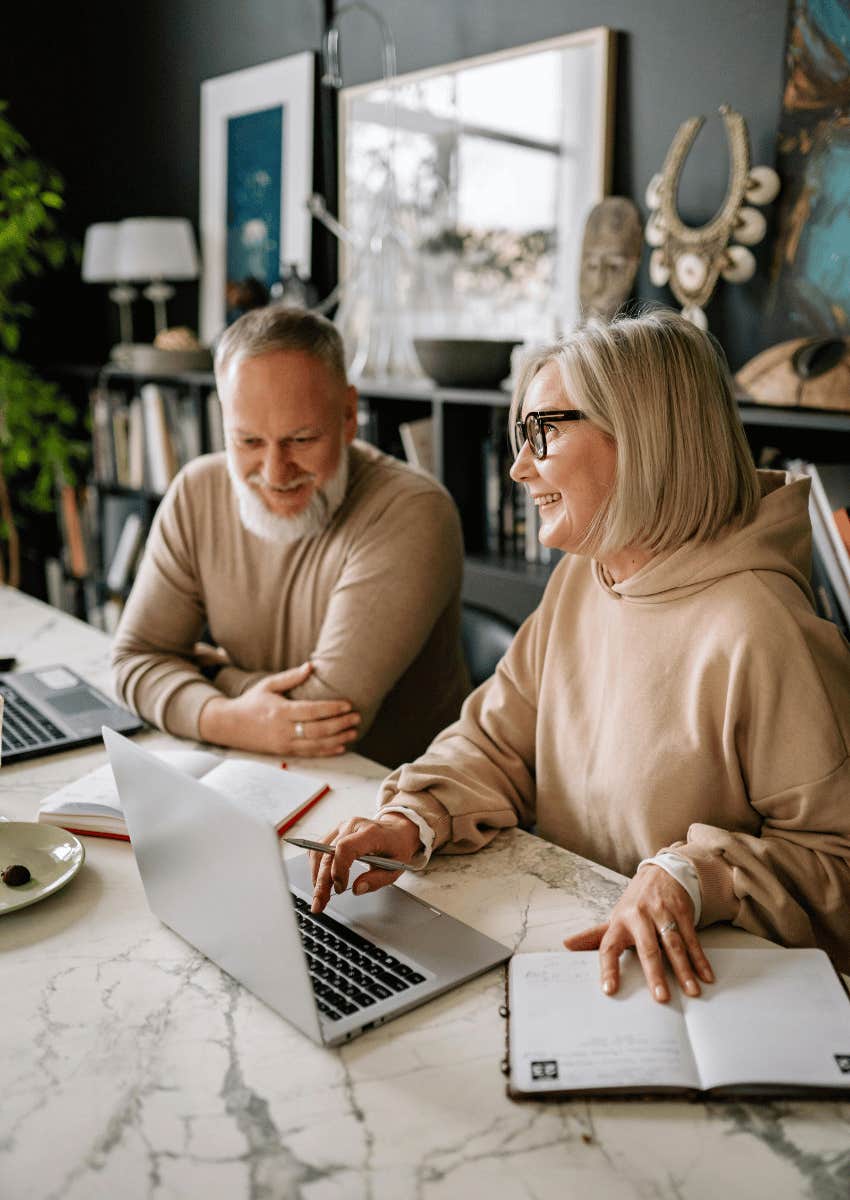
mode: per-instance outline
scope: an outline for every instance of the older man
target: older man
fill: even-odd
[[[449,496],[433,479],[355,440],[357,393],[346,381],[342,342],[332,323],[297,309],[267,308],[247,313],[224,333],[216,354],[216,375],[226,438],[226,453],[197,458],[180,471],[158,509],[139,572],[116,634],[112,660],[118,694],[141,715],[175,735],[261,752],[313,756],[339,754],[355,742],[360,752],[390,766],[418,755],[437,732],[456,717],[468,685],[459,642],[462,541],[457,513]],[[211,671],[196,654],[196,641],[206,626],[220,650]]]

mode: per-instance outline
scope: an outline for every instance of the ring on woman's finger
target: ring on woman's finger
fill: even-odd
[[[294,723],[294,733],[295,737],[300,738],[304,738],[304,726],[302,722],[299,721]]]
[[[671,932],[678,931],[678,926],[675,920],[670,920],[657,930],[661,936]]]

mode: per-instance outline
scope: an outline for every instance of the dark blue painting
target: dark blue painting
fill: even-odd
[[[283,154],[283,106],[278,106],[228,119],[227,126],[227,320],[231,321],[242,312],[267,302],[269,288],[279,275]]]
[[[845,0],[791,0],[785,79],[777,164],[782,181],[780,217],[772,275],[770,318],[772,330],[777,339],[818,334],[850,335],[850,8]]]

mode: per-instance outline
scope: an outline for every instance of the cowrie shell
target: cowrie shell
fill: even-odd
[[[777,196],[781,186],[780,178],[773,168],[764,165],[751,168],[745,192],[748,202],[759,205],[765,205],[771,202]]]
[[[738,243],[749,246],[758,244],[765,236],[767,226],[766,217],[756,208],[742,207],[739,212],[733,236]]]
[[[730,245],[727,250],[728,264],[722,269],[721,274],[725,281],[732,283],[743,283],[752,278],[756,269],[756,261],[752,252],[742,245]]]
[[[647,221],[645,229],[645,240],[650,246],[657,247],[661,246],[665,239],[664,230],[657,213],[652,213]]]
[[[692,252],[686,252],[678,257],[675,262],[674,269],[677,278],[682,287],[688,291],[697,291],[705,282],[708,271],[708,265],[702,257]]]
[[[708,323],[706,315],[702,308],[698,306],[687,306],[682,309],[682,316],[701,330],[708,330]]]
[[[663,251],[659,249],[656,249],[651,252],[649,263],[649,277],[652,284],[657,287],[663,287],[668,283],[670,276],[670,270],[667,264]]]
[[[646,189],[645,196],[646,205],[650,210],[659,208],[660,204],[660,192],[662,181],[662,174],[656,173],[652,177]]]

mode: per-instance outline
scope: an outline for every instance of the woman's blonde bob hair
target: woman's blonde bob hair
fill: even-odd
[[[715,339],[672,311],[656,310],[633,318],[621,317],[607,324],[590,323],[551,345],[528,353],[522,363],[510,410],[512,439],[530,383],[546,364],[556,363],[568,402],[585,413],[589,422],[615,441],[616,469],[612,491],[586,532],[582,549],[599,557],[630,547],[643,547],[657,552],[674,549],[689,541],[707,541],[720,535],[732,521],[744,525],[754,518],[760,502],[760,487],[732,391],[724,353]]]

